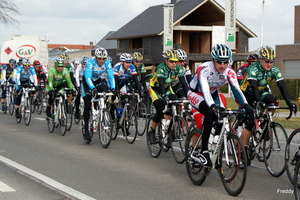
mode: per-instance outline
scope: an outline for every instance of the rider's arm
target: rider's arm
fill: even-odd
[[[35,67],[30,67],[31,76],[32,76],[34,84],[34,86],[38,86],[38,84],[36,72],[34,68]]]
[[[285,84],[284,80],[281,80],[276,82],[278,87],[280,90],[282,95],[286,102],[290,102],[291,101],[290,96]]]
[[[158,77],[159,89],[161,95],[167,94],[166,93],[164,85],[164,78],[162,77]]]
[[[7,66],[3,67],[2,72],[2,83],[6,82],[6,67]]]
[[[84,71],[84,77],[86,81],[86,82],[90,89],[96,88],[95,87],[92,80],[92,76],[93,66],[95,63],[96,62],[95,59],[91,59],[87,62],[86,67],[86,69]]]
[[[74,86],[71,79],[69,71],[65,68],[63,69],[64,71],[63,70],[64,77],[68,85],[68,88],[72,90],[74,87]]]
[[[21,67],[18,67],[16,71],[15,78],[15,90],[18,90],[19,89],[20,79],[20,75]]]
[[[115,89],[117,84],[115,83],[117,83],[115,78],[114,75],[113,70],[111,64],[107,59],[105,62],[106,67],[106,71],[108,78],[109,83],[110,85],[110,89]]]
[[[139,93],[141,93],[141,87],[138,81],[137,76],[139,75],[135,74],[133,75],[132,76],[134,81],[138,88]]]
[[[245,104],[249,104],[248,103],[243,93],[240,88],[237,77],[235,73],[232,69],[228,69],[228,79],[231,90],[237,103],[242,107],[244,107]]]
[[[257,80],[250,79],[252,80],[248,80],[249,83],[253,92],[254,97],[257,102],[260,101],[260,95],[259,93]]]

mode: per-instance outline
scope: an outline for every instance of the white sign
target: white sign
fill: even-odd
[[[174,4],[165,4],[163,5],[164,13],[164,27],[163,44],[163,51],[170,50],[168,49],[173,49],[173,16]]]
[[[226,0],[225,5],[225,44],[230,48],[234,50],[236,49],[236,10],[236,0]]]

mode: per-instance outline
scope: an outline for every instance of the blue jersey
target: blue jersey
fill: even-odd
[[[14,71],[18,66],[16,63],[12,69],[10,66],[10,64],[7,64],[3,66],[2,70],[2,74],[3,80],[4,82],[8,80],[9,80],[9,82],[13,84],[14,82]]]
[[[112,69],[111,63],[107,60],[106,59],[104,63],[101,67],[98,63],[96,59],[97,58],[90,58],[86,64],[86,66],[84,72],[84,76],[87,83],[90,89],[96,88],[95,87],[93,83],[93,82],[99,79],[106,80],[108,79],[110,87],[110,89],[115,89],[115,82]]]
[[[121,81],[118,83],[122,84],[126,82],[125,81],[133,75],[136,75],[137,74],[136,67],[132,64],[130,64],[130,67],[126,70],[122,65],[122,63],[117,63],[114,67],[113,72],[114,76],[118,76],[118,80]]]
[[[19,66],[16,70],[16,74],[15,81],[16,81],[15,88],[17,91],[19,88],[19,84],[20,86],[21,82],[25,82],[29,84],[32,82],[34,82],[34,85],[37,86],[37,81],[36,72],[34,67],[30,66],[28,70],[26,71],[23,66]]]

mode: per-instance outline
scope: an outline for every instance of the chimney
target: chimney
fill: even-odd
[[[90,42],[90,45],[93,46],[93,42]]]

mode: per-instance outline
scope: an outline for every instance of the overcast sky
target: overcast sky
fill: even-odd
[[[0,47],[6,41],[11,39],[11,36],[15,34],[36,35],[49,38],[49,44],[89,44],[89,42],[98,42],[110,31],[116,31],[142,12],[149,7],[165,3],[170,3],[171,0],[92,0],[85,1],[63,0],[36,0],[32,1],[24,0],[13,0],[22,15],[15,17],[19,22],[18,28],[12,26],[8,27],[0,23]],[[290,0],[286,1],[280,0],[265,0],[264,6],[263,35],[263,45],[269,45],[273,47],[280,44],[290,44],[294,43],[294,15],[295,5],[300,5],[299,0]],[[250,40],[250,50],[254,50],[260,47],[261,41],[262,13],[262,0],[236,0],[237,3],[236,16],[242,23],[255,33],[258,37]],[[225,7],[225,0],[215,0],[224,7]]]

